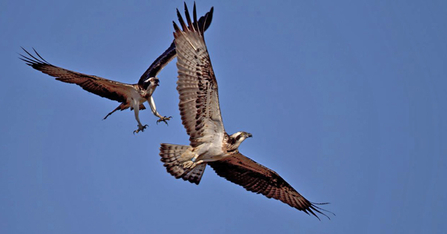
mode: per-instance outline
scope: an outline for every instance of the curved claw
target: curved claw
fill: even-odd
[[[141,125],[139,125],[137,130],[133,131],[133,134],[138,133],[141,131],[142,132],[149,126],[147,124],[143,126]]]
[[[195,167],[196,165],[196,163],[192,161],[184,161],[182,167],[185,169],[191,169]]]
[[[161,118],[160,117],[157,121],[157,124],[161,122],[164,122],[167,126],[168,124],[168,122],[166,122],[172,118],[172,116],[167,117],[165,116]]]

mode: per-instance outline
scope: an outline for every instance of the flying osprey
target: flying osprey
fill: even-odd
[[[118,110],[124,110],[130,107],[131,110],[134,110],[135,118],[138,124],[138,129],[134,133],[142,132],[148,125],[142,125],[139,119],[139,110],[145,110],[144,102],[148,102],[154,115],[158,117],[157,123],[162,122],[166,123],[171,117],[162,116],[158,112],[152,95],[159,84],[159,80],[156,76],[176,55],[175,45],[173,41],[169,48],[155,60],[141,77],[137,84],[127,84],[103,78],[96,76],[83,74],[52,65],[44,59],[34,50],[35,55],[22,48],[29,57],[22,55],[20,59],[26,62],[26,64],[44,73],[54,77],[58,80],[63,82],[76,84],[80,86],[85,90],[105,98],[121,102],[119,106],[105,116],[104,119],[113,113]],[[204,20],[212,18],[213,8],[198,20],[198,24],[206,30],[209,26],[212,20]]]
[[[239,152],[238,147],[245,139],[253,136],[249,133],[240,131],[229,136],[225,131],[220,110],[218,94],[218,87],[204,39],[204,27],[192,22],[186,4],[185,5],[186,25],[181,15],[177,9],[178,19],[183,30],[182,32],[174,21],[174,36],[178,59],[177,63],[178,71],[177,89],[179,93],[179,107],[183,124],[190,138],[190,146],[162,143],[160,149],[161,160],[169,173],[177,178],[181,178],[192,183],[199,184],[207,164],[211,166],[219,176],[239,185],[252,192],[261,193],[267,197],[276,199],[308,214],[310,213],[318,218],[317,213],[321,214],[329,218],[318,205],[323,205],[328,203],[313,203],[307,200],[274,171],[255,162]],[[193,15],[196,22],[196,8],[194,4]]]

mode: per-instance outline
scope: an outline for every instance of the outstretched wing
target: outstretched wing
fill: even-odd
[[[312,203],[305,198],[299,193],[280,176],[274,171],[262,165],[261,165],[239,153],[234,155],[218,161],[208,163],[215,171],[220,176],[225,178],[230,181],[243,187],[249,191],[262,194],[269,198],[273,198],[281,201],[291,206],[308,214],[310,213],[319,219],[316,213],[321,214],[329,218],[326,214],[323,213],[324,210],[315,205],[322,205],[328,203]]]
[[[138,83],[139,86],[144,88],[146,90],[149,85],[149,81],[148,83],[149,78],[154,77],[173,59],[174,59],[176,55],[176,51],[175,44],[176,43],[172,42],[169,48],[154,61],[145,72],[141,77]],[[204,31],[206,31],[210,25],[211,23],[213,12],[213,8],[211,8],[211,10],[203,16],[201,17],[200,18],[198,22],[199,28],[204,28]],[[194,24],[196,23],[195,21]]]
[[[178,69],[178,74],[177,89],[180,95],[179,107],[183,124],[190,138],[191,146],[196,147],[204,142],[208,142],[223,138],[224,132],[224,128],[220,110],[218,94],[218,87],[204,39],[204,27],[200,27],[197,23],[193,24],[190,17],[188,10],[185,3],[185,13],[188,26],[177,9],[177,13],[182,29],[181,31],[174,21],[174,40],[178,57],[177,65]],[[196,9],[194,4],[193,16],[196,23]],[[205,22],[211,19],[205,18]],[[209,17],[213,16],[210,13]]]
[[[96,94],[102,97],[121,102],[126,102],[127,98],[130,94],[135,89],[134,85],[126,84],[114,81],[91,75],[88,75],[72,71],[59,67],[53,65],[48,62],[39,55],[35,49],[34,51],[36,55],[33,55],[23,48],[22,48],[28,55],[29,57],[22,55],[20,59],[26,62],[26,64],[32,67],[37,70],[54,77],[58,80],[63,82],[76,84],[80,86],[85,90],[92,93]]]

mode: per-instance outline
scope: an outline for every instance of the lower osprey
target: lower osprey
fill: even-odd
[[[182,30],[174,23],[174,42],[176,46],[178,59],[177,63],[178,73],[177,89],[179,93],[179,107],[183,124],[190,138],[190,146],[162,143],[160,149],[161,160],[169,173],[177,178],[181,178],[192,183],[199,184],[207,164],[211,166],[217,174],[236,184],[242,186],[249,191],[262,194],[269,198],[274,198],[308,214],[310,213],[318,218],[316,212],[329,218],[318,205],[327,203],[313,203],[307,200],[274,171],[257,163],[241,154],[238,149],[239,145],[247,138],[252,137],[250,133],[240,131],[229,136],[225,131],[220,110],[218,94],[218,87],[204,39],[204,27],[192,22],[185,3],[187,26],[178,10],[177,14]],[[194,4],[193,15],[196,22],[196,8]]]
[[[154,115],[158,117],[157,123],[162,122],[166,123],[171,117],[162,116],[157,111],[153,97],[153,93],[159,84],[159,80],[156,76],[176,55],[175,44],[172,42],[169,48],[155,60],[141,77],[137,84],[127,84],[91,75],[84,74],[52,65],[44,59],[34,49],[35,55],[34,55],[23,49],[29,57],[22,55],[20,59],[26,62],[30,66],[37,70],[54,77],[58,80],[64,82],[77,84],[87,91],[106,98],[120,102],[122,103],[111,112],[104,117],[104,120],[115,111],[129,109],[134,110],[135,118],[138,124],[138,129],[134,133],[142,132],[148,125],[142,125],[139,119],[139,110],[145,110],[144,102],[148,102]],[[206,31],[212,21],[207,21],[203,20],[214,13],[211,11],[197,21]]]

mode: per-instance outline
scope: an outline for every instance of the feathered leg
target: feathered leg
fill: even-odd
[[[138,129],[133,132],[135,135],[135,133],[139,133],[140,131],[143,132],[145,128],[149,125],[145,124],[147,125],[142,125],[139,119],[139,107],[137,104],[135,108],[134,106],[134,110],[135,118],[138,123]]]
[[[157,110],[156,107],[154,100],[152,96],[151,95],[148,101],[150,106],[150,107],[152,111],[155,116],[159,117],[158,121],[157,119],[157,125],[160,122],[165,122],[167,124],[168,124],[167,121],[171,119],[173,117],[171,116],[168,117],[160,115]]]

